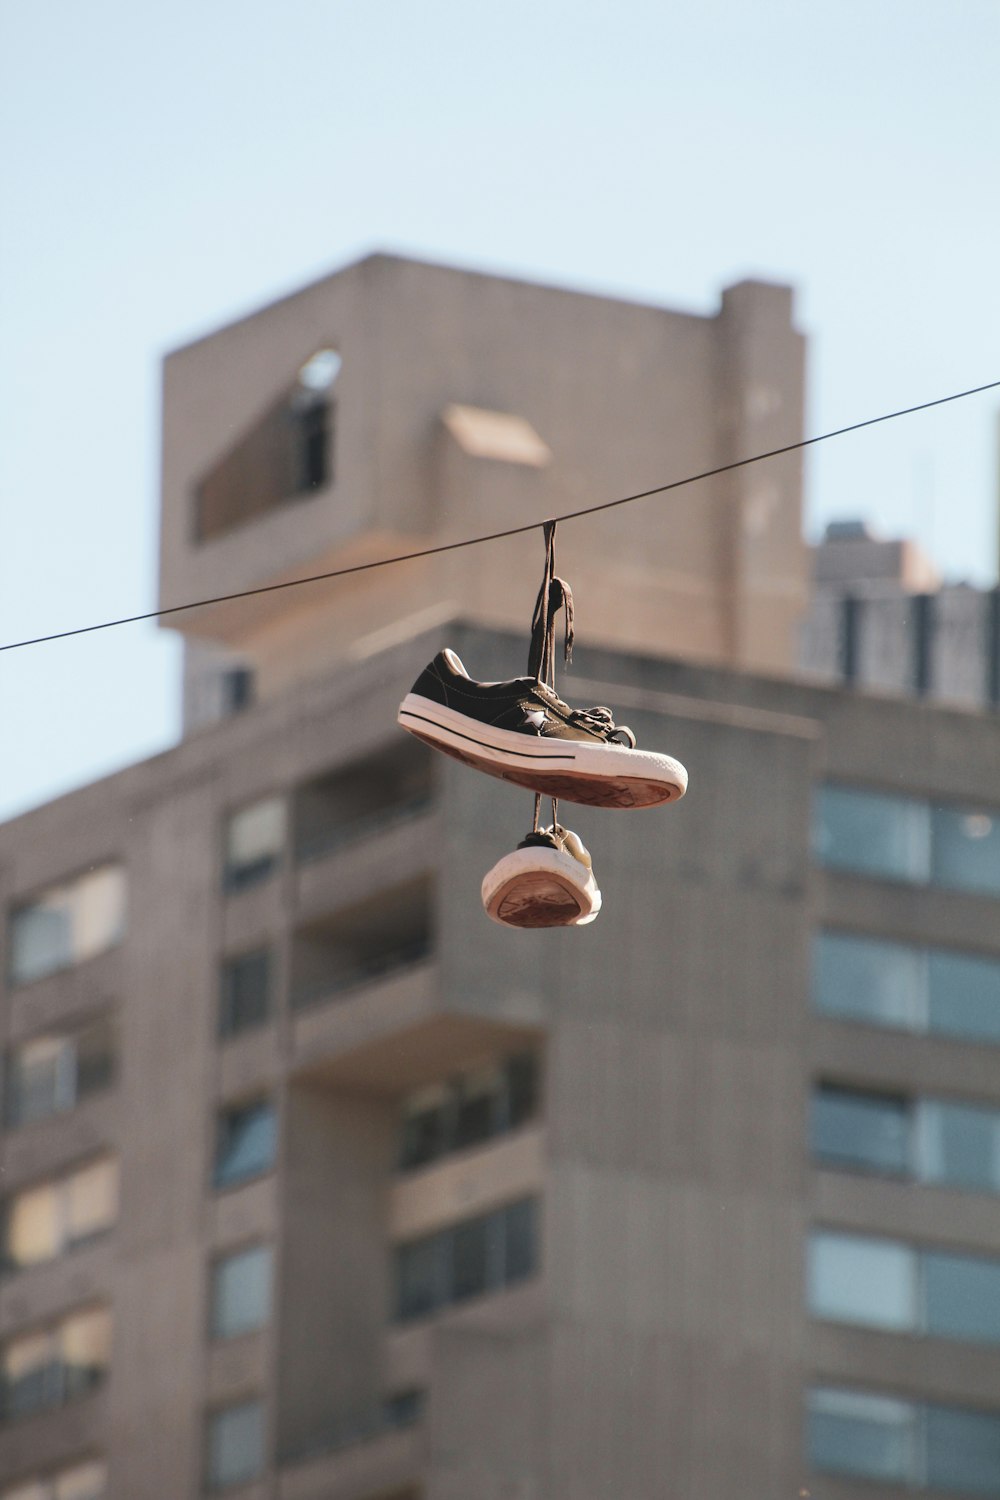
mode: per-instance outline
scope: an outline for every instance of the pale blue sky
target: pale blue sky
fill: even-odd
[[[376,247],[710,312],[723,285],[748,273],[793,281],[811,345],[809,431],[820,430],[1000,377],[1000,297],[997,292],[1000,10],[996,0],[754,0],[509,1],[489,6],[466,0],[175,0],[163,7],[118,0],[0,0],[0,643],[154,606],[160,357],[164,351]],[[3,817],[169,744],[178,732],[178,651],[169,634],[142,625],[0,655],[0,813]],[[808,465],[809,528],[832,515],[865,514],[888,532],[918,533],[951,577],[994,578],[997,400],[988,396],[814,450]]]

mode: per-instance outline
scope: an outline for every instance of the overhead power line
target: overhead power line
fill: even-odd
[[[0,645],[0,651],[9,651],[167,616],[186,611],[334,579],[504,539],[540,528],[549,520],[561,522],[577,519],[675,490],[870,427],[1000,388],[998,380],[866,419],[638,492],[499,531],[432,546],[406,553],[310,575],[95,623]]]

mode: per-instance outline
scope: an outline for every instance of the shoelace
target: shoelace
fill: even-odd
[[[609,741],[620,743],[629,748],[636,748],[636,737],[629,727],[616,725],[611,710],[605,706],[596,706],[586,709],[573,709],[558,696],[547,684],[539,683],[535,690],[554,707],[562,711],[571,723],[577,724],[598,734]]]
[[[554,574],[554,546],[556,523],[548,520],[543,527],[545,543],[545,563],[542,580],[534,610],[528,672],[535,678],[538,690],[565,714],[570,722],[597,734],[606,741],[620,744],[632,749],[636,747],[636,737],[629,727],[616,725],[610,709],[603,705],[575,711],[555,693],[555,620],[560,609],[564,610],[565,624],[564,657],[567,664],[571,661],[574,636],[574,609],[572,592],[567,582]]]

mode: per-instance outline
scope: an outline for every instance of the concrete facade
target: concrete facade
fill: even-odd
[[[241,1500],[511,1497],[794,1494],[815,1484],[803,1451],[803,1393],[810,1380],[861,1385],[939,1401],[1000,1408],[1000,1351],[815,1322],[805,1310],[805,1237],[814,1223],[998,1253],[995,1199],[818,1169],[808,1158],[808,1099],[815,1079],[1000,1102],[992,1049],[819,1018],[810,1012],[810,944],[822,924],[901,941],[939,941],[1000,958],[995,900],[832,873],[813,864],[809,833],[813,796],[824,778],[990,809],[1000,742],[994,720],[587,647],[563,687],[578,701],[611,701],[646,743],[680,755],[692,772],[691,792],[678,807],[637,815],[573,809],[572,821],[592,850],[606,905],[593,929],[526,934],[493,927],[479,909],[478,880],[530,820],[530,796],[429,754],[430,797],[419,810],[399,805],[305,861],[289,837],[270,873],[243,889],[225,888],[221,848],[230,812],[265,796],[293,804],[321,779],[395,744],[394,706],[423,663],[447,641],[486,679],[517,670],[521,638],[454,622],[309,684],[299,684],[169,752],[5,825],[0,843],[3,910],[90,864],[121,859],[128,878],[128,933],[108,953],[4,993],[6,1046],[111,1008],[120,1046],[114,1086],[62,1116],[5,1131],[2,1155],[7,1196],[100,1148],[121,1161],[119,1220],[100,1240],[7,1277],[0,1303],[0,1345],[83,1304],[111,1308],[114,1350],[105,1381],[58,1410],[0,1426],[0,1486],[84,1456],[103,1456],[115,1500],[192,1500],[206,1491],[206,1425],[214,1412],[258,1400],[266,1417],[261,1474],[226,1491]],[[401,1325],[392,1319],[391,1247],[530,1194],[541,1208],[537,1270],[520,1284]],[[401,1100],[416,1090],[528,1048],[542,1059],[543,1109],[522,1128],[403,1176],[395,1168]],[[426,882],[428,950],[373,978],[360,973],[308,1004],[293,1005],[296,942],[345,911],[382,910],[386,945],[410,908],[394,893]],[[220,1255],[258,1242],[273,1247],[274,1298],[264,1327],[236,1339],[209,1336],[210,1269]],[[273,1165],[238,1187],[212,1185],[218,1111],[265,1095],[278,1105],[278,1145]],[[218,1036],[219,971],[226,958],[266,943],[276,957],[269,1015],[228,1039]],[[827,1480],[823,1495],[861,1500],[875,1490]],[[412,1393],[413,1407],[394,1425],[381,1403]]]

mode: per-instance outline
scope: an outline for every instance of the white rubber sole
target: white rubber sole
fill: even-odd
[[[596,806],[619,808],[639,808],[674,802],[685,794],[688,778],[684,766],[670,756],[618,745],[594,744],[532,736],[487,725],[411,692],[404,699],[396,715],[399,724],[417,737],[477,769],[550,797]]]
[[[552,849],[534,848],[516,850],[505,856],[487,873],[482,883],[482,900],[487,916],[502,925],[523,928],[535,928],[588,924],[595,919],[601,908],[601,894],[592,873],[571,855]]]

